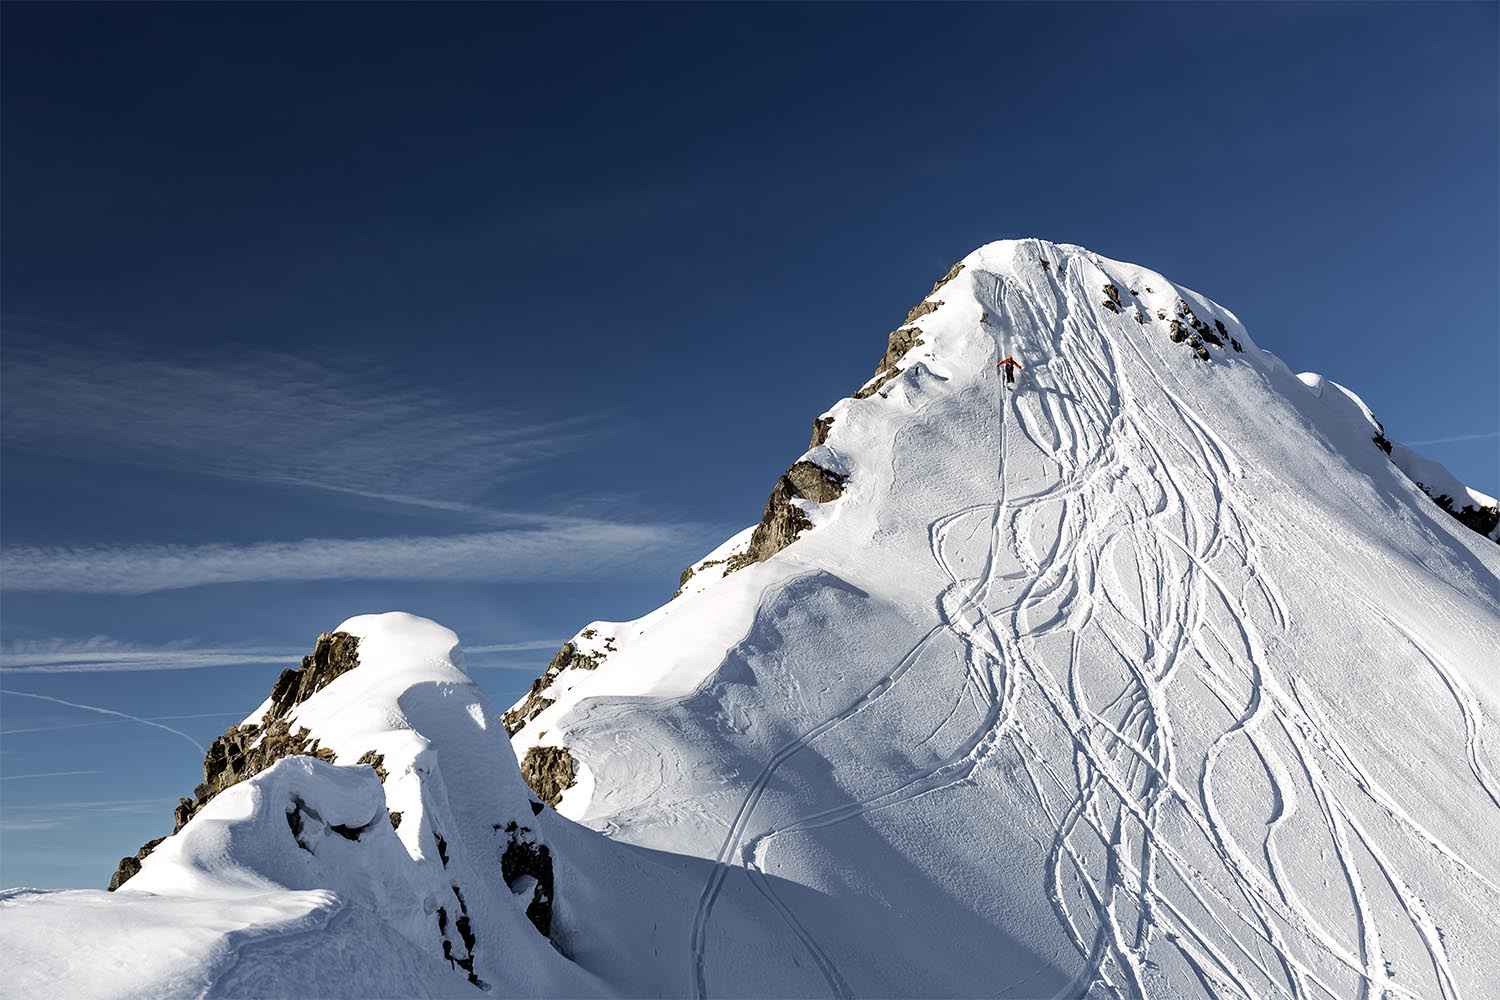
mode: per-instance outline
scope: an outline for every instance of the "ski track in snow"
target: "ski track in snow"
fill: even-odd
[[[949,584],[937,602],[938,622],[880,680],[846,708],[777,750],[751,784],[727,833],[696,908],[690,947],[694,996],[707,997],[705,931],[728,873],[740,866],[812,958],[835,998],[854,995],[835,962],[773,889],[763,869],[778,837],[844,822],[964,783],[1003,746],[1014,753],[1043,814],[1057,823],[1047,863],[1052,908],[1084,961],[1079,975],[1056,995],[1145,998],[1166,950],[1183,963],[1211,997],[1344,997],[1352,986],[1365,998],[1460,997],[1441,933],[1429,909],[1367,827],[1379,815],[1442,854],[1473,889],[1500,905],[1500,887],[1413,818],[1357,765],[1325,718],[1308,710],[1266,652],[1277,639],[1260,634],[1247,607],[1262,601],[1276,630],[1290,624],[1279,588],[1259,559],[1271,535],[1235,498],[1238,458],[1178,394],[1165,385],[1134,386],[1105,339],[1093,338],[1069,313],[1069,301],[1088,295],[1077,266],[1066,290],[1050,271],[1051,293],[1007,284],[1000,298],[1015,328],[1050,332],[1047,366],[1032,364],[1025,393],[1008,392],[998,403],[997,499],[942,516],[929,525],[930,554]],[[939,765],[903,776],[883,792],[751,832],[756,807],[777,770],[797,753],[880,700],[944,630],[961,641],[967,661],[966,682],[937,736],[968,697],[980,710],[980,725]],[[1353,929],[1325,925],[1318,907],[1300,898],[1283,854],[1283,841],[1322,837],[1353,918]],[[1382,615],[1392,630],[1428,663],[1461,714],[1468,768],[1491,803],[1500,807],[1494,778],[1479,756],[1484,718],[1478,700],[1457,673],[1404,626]],[[1188,662],[1232,721],[1197,760],[1182,759],[1173,689]],[[1256,759],[1273,803],[1261,843],[1244,843],[1216,780],[1227,756]],[[1393,898],[1426,955],[1432,992],[1396,981],[1387,963],[1390,911],[1379,917],[1371,895],[1377,889]],[[1129,668],[1128,684],[1100,706],[1078,673],[1081,636],[1106,642]],[[1010,497],[1005,462],[1011,433],[1060,472],[1048,489]],[[989,540],[978,577],[964,580],[948,545],[972,521],[981,521]],[[1129,460],[1157,468],[1160,498],[1114,491]],[[1008,603],[993,603],[1005,582],[995,574],[1002,548],[1024,568],[1026,584]],[[1059,507],[1056,539],[1043,551],[1034,550],[1032,529],[1045,504]],[[1059,774],[1040,747],[1062,738],[1072,746],[1073,774]],[[1248,579],[1238,591],[1213,568],[1227,554],[1242,563]],[[1069,635],[1066,670],[1039,650],[1043,639]],[[1132,581],[1116,559],[1128,554]],[[1145,365],[1140,346],[1122,338]]]

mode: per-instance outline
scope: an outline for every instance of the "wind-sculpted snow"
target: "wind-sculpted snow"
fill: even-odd
[[[1440,509],[1411,479],[1420,457],[1392,443],[1356,395],[1317,376],[1300,377],[1261,349],[1229,310],[1154,273],[1067,246],[1020,240],[973,252],[907,314],[871,381],[817,419],[813,448],[792,464],[836,473],[838,489],[781,490],[772,506],[795,530],[758,554],[748,528],[693,565],[672,600],[637,622],[595,623],[572,640],[505,724],[463,672],[454,634],[410,615],[351,619],[361,660],[291,712],[336,759],[288,758],[222,792],[152,854],[118,893],[10,893],[0,898],[0,940],[18,972],[0,990],[85,995],[502,995],[1160,997],[1485,999],[1500,980],[1500,679],[1500,547]],[[556,812],[529,797],[515,761],[529,753],[547,790]],[[1013,390],[995,372],[1008,354],[1024,366]]]

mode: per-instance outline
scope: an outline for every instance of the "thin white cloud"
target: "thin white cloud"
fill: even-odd
[[[206,752],[205,747],[190,735],[180,730],[160,722],[111,709],[66,700],[36,693],[0,688],[0,696],[29,698],[132,721],[176,735],[187,741],[195,747],[200,755]]]
[[[326,580],[390,580],[469,583],[596,582],[636,578],[641,572],[670,568],[708,543],[718,532],[701,524],[631,524],[577,520],[559,527],[435,536],[400,536],[358,539],[314,539],[246,544],[90,546],[13,546],[0,553],[0,589],[15,591],[62,591],[128,595],[216,584]]]
[[[1401,442],[1411,446],[1421,446],[1500,438],[1500,430],[1487,432],[1413,441],[1407,441]]]
[[[533,640],[518,642],[468,646],[464,646],[464,652],[468,655],[479,655],[506,652],[518,652],[542,650],[557,650],[566,640],[561,639]]]
[[[276,353],[204,354],[167,361],[116,346],[84,348],[32,336],[23,319],[20,331],[7,329],[3,402],[3,440],[8,447],[87,459],[99,459],[355,495],[384,502],[486,517],[492,513],[475,501],[501,472],[569,452],[604,427],[598,417],[574,415],[551,421],[533,421],[493,408],[463,408],[439,387],[412,384],[401,375],[342,357],[336,366]]]
[[[47,726],[38,726],[0,730],[0,737],[6,736],[96,727],[120,724],[131,720],[117,719],[105,719],[97,721],[70,723]],[[194,714],[146,717],[148,721],[157,722],[206,718],[242,718],[246,714],[242,711],[234,712],[199,713]]]
[[[24,820],[0,819],[0,832],[10,833],[27,832],[64,828],[67,824],[63,818],[53,818],[51,819],[36,819]]]
[[[179,644],[163,646],[146,646],[127,644],[104,636],[83,640],[42,640],[11,642],[0,648],[0,672],[23,673],[60,673],[129,670],[172,670],[245,665],[296,664],[305,652],[287,649],[247,648],[202,648]]]
[[[6,781],[84,775],[101,773],[98,770],[72,770],[45,772],[15,775],[0,775],[0,780]]]

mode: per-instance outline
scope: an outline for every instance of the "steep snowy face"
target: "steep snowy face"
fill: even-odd
[[[1231,311],[1153,272],[1069,246],[1012,240],[966,256],[895,330],[875,377],[816,421],[812,446],[778,483],[762,520],[690,568],[675,599],[637,622],[591,624],[506,718],[519,757],[547,761],[561,811],[619,841],[711,862],[690,901],[691,924],[664,962],[680,962],[680,992],[710,994],[1483,997],[1500,977],[1494,946],[1500,902],[1500,688],[1493,651],[1500,636],[1500,547],[1442,511],[1391,461],[1374,418],[1259,348]],[[760,914],[758,949],[794,958],[770,977],[746,962],[727,909]],[[1021,365],[1013,388],[996,368],[1008,355]]]

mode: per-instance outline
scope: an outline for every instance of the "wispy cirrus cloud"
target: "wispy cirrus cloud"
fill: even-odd
[[[399,536],[349,539],[328,538],[246,544],[160,545],[11,546],[0,552],[0,589],[15,591],[62,591],[129,595],[215,584],[343,580],[390,580],[469,583],[592,582],[633,579],[643,572],[673,567],[720,535],[724,529],[698,523],[629,524],[586,519],[570,519],[544,527],[438,536]]]
[[[0,688],[0,695],[32,699],[126,720],[178,736],[190,743],[200,754],[205,752],[205,747],[189,734],[159,721],[116,710],[84,703],[71,701],[34,692],[26,692],[12,689]]]
[[[68,828],[84,821],[96,823],[104,816],[143,815],[159,813],[175,804],[176,799],[152,799],[68,801],[21,804],[6,803],[5,814],[0,820],[0,832],[19,833]]]
[[[1500,430],[1486,432],[1457,435],[1453,436],[1401,442],[1410,446],[1424,446],[1500,438]]]
[[[518,642],[464,646],[464,651],[468,656],[512,652],[521,652],[547,650],[555,650],[561,646],[565,640],[561,639],[550,639],[546,640],[531,640]]]
[[[303,649],[264,647],[206,647],[186,642],[152,645],[123,642],[109,637],[98,636],[85,639],[53,639],[13,641],[0,648],[0,673],[37,674],[131,671],[170,671],[240,666],[296,666],[307,651]],[[498,655],[557,650],[565,639],[541,639],[465,646],[464,651],[473,667],[510,666],[508,662],[492,661]],[[108,725],[110,720],[34,728],[0,730],[0,735]],[[156,722],[213,717],[234,713],[201,713],[189,715],[167,715],[150,717]],[[535,669],[535,659],[525,661],[524,667]]]
[[[571,452],[603,430],[603,420],[589,414],[537,422],[493,407],[477,411],[461,406],[439,387],[416,384],[390,369],[342,357],[337,367],[280,353],[204,353],[167,360],[116,344],[85,346],[36,336],[31,322],[8,317],[0,433],[6,446],[35,452],[188,471],[276,485],[355,495],[379,501],[486,518],[493,513],[474,501],[504,471]]]
[[[0,649],[0,672],[33,673],[61,673],[134,670],[174,670],[243,665],[292,664],[298,663],[305,651],[269,648],[207,648],[181,643],[153,646],[131,644],[101,636],[81,640],[55,639],[10,642]]]

